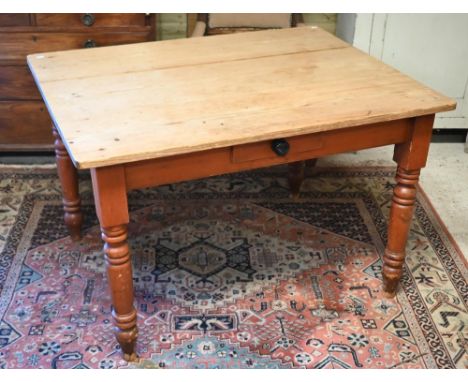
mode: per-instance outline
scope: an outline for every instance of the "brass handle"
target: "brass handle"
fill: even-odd
[[[93,25],[95,21],[95,17],[93,14],[89,13],[86,13],[82,15],[81,18],[82,23],[86,26],[89,27]]]
[[[288,142],[284,139],[276,139],[271,142],[271,147],[274,152],[279,156],[286,156],[289,151],[290,146]]]
[[[94,40],[90,39],[89,39],[85,41],[83,45],[85,49],[86,48],[92,48],[97,46],[96,42]]]

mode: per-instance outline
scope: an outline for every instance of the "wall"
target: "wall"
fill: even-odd
[[[367,14],[359,13],[357,14],[340,14],[338,18],[337,35],[360,49],[420,82],[456,100],[457,104],[456,110],[436,115],[435,129],[468,129],[468,57],[468,14]]]

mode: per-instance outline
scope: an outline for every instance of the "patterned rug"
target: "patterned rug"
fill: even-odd
[[[70,240],[63,225],[59,184],[53,168],[0,167],[0,366],[4,368],[431,368],[468,368],[467,265],[423,193],[419,194],[408,246],[408,255],[401,287],[396,299],[385,299],[382,293],[380,274],[393,181],[394,169],[381,168],[339,169],[315,169],[305,181],[300,200],[289,199],[284,167],[201,180],[130,193],[131,222],[129,226],[140,333],[137,347],[141,362],[129,364],[122,360],[110,323],[110,304],[98,226],[94,211],[88,174],[82,174],[81,185],[85,213],[84,238],[76,244]]]

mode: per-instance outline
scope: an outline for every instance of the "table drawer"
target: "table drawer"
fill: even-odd
[[[0,100],[41,100],[40,94],[35,84],[29,68],[21,65],[17,66],[0,66]]]
[[[87,33],[80,32],[60,33],[34,33],[30,32],[0,33],[0,60],[12,60],[25,61],[26,55],[33,53],[78,49],[86,47],[103,46],[132,43],[146,41],[150,39],[150,31],[145,31],[141,32],[109,32]]]
[[[275,159],[282,157],[287,161],[294,159],[294,155],[310,152],[313,157],[313,151],[319,149],[323,146],[323,139],[321,133],[314,134],[292,137],[285,139],[281,139],[258,142],[232,147],[231,159],[233,163],[238,163],[258,160]]]
[[[146,14],[142,13],[81,13],[59,14],[51,14],[41,13],[36,15],[36,25],[42,27],[82,27],[86,28],[101,27],[118,27],[139,26],[144,27],[146,24],[147,18]]]
[[[9,102],[0,102],[0,149],[5,145],[50,145],[53,143],[51,131],[51,121],[45,105],[42,101],[13,101]]]
[[[24,26],[29,26],[30,24],[30,15],[26,13],[0,13],[0,27]]]

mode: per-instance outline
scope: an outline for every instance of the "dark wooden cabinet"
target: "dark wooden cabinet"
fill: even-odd
[[[26,64],[26,56],[32,53],[85,48],[150,41],[155,39],[155,14],[120,14],[116,13],[102,14],[82,13],[84,14],[0,14],[0,151],[41,151],[53,149],[53,138],[51,130],[51,120]]]

